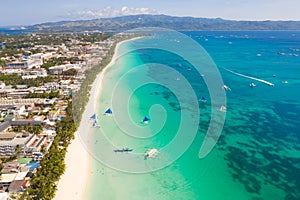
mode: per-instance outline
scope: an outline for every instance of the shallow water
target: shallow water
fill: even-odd
[[[91,148],[96,159],[92,162],[92,177],[90,181],[88,195],[90,200],[103,199],[190,199],[212,200],[229,199],[245,200],[254,199],[300,199],[300,95],[298,91],[300,87],[300,46],[300,32],[277,31],[226,32],[217,31],[213,32],[184,32],[204,47],[216,64],[226,85],[230,86],[231,91],[226,91],[227,110],[225,123],[220,137],[214,149],[204,159],[199,159],[198,154],[208,128],[211,116],[217,105],[212,105],[209,92],[203,79],[196,70],[187,60],[172,53],[153,48],[134,50],[136,43],[147,42],[142,39],[125,43],[119,50],[119,54],[128,49],[133,50],[119,58],[114,66],[109,68],[103,82],[103,90],[100,96],[98,109],[100,129],[95,129],[92,136],[93,140]],[[275,83],[274,88],[258,82],[254,88],[248,87],[252,80],[237,76],[224,70],[223,67],[250,76],[257,77]],[[156,148],[162,153],[155,159],[144,159],[143,153],[151,148]],[[182,123],[187,123],[183,133],[182,140],[174,141]],[[112,150],[125,147],[134,148],[133,152],[117,154]],[[171,72],[163,67],[155,68],[156,64],[164,64],[177,71]],[[113,116],[106,116],[102,114],[110,106],[113,111]],[[145,125],[140,122],[146,116],[150,117],[150,125]],[[186,92],[185,83],[190,83],[193,92]],[[206,102],[196,101],[192,98],[200,99],[203,95],[209,100]],[[218,124],[222,114],[220,112],[213,123]],[[153,67],[144,67],[144,63],[155,63]],[[158,84],[158,81],[172,83],[167,86]],[[197,128],[195,138],[192,134],[196,122]],[[182,146],[192,141],[186,150]],[[281,84],[286,80],[289,84]],[[201,113],[195,112],[197,107]],[[196,52],[189,52],[196,55]]]

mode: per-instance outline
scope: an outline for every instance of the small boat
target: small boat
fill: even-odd
[[[227,110],[227,108],[223,105],[222,105],[219,110],[219,111],[224,112],[228,111]]]
[[[249,86],[253,88],[254,87],[257,85],[253,83],[249,83],[251,84]]]
[[[208,100],[206,98],[202,96],[200,100],[200,101],[205,102]]]
[[[133,150],[134,149],[125,148],[121,148],[123,149],[118,149],[112,150],[115,152],[132,152]]]
[[[227,90],[231,91],[231,88],[226,85],[224,85],[221,87],[225,90]]]
[[[107,115],[112,115],[112,111],[109,107],[105,112],[104,114]]]
[[[90,119],[94,119],[95,121],[96,117],[97,119],[96,114],[93,114],[90,118]]]
[[[143,120],[142,121],[143,124],[149,124],[150,120],[150,119],[145,116]]]
[[[145,159],[150,158],[156,158],[159,154],[160,152],[155,148],[153,148],[149,150],[145,153],[144,157]]]
[[[178,81],[181,79],[178,77],[175,79]]]
[[[97,120],[96,119],[93,123],[93,127],[98,128],[100,128],[100,125],[97,124]]]
[[[288,84],[288,81],[282,81],[282,84]]]

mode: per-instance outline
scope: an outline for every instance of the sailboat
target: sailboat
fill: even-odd
[[[149,124],[150,119],[146,117],[144,117],[144,119],[142,121],[143,124]]]
[[[92,119],[96,120],[97,117],[96,114],[94,114],[89,118]]]
[[[97,120],[96,119],[93,123],[93,127],[98,128],[100,128],[100,125],[97,124]]]
[[[112,115],[112,111],[109,107],[105,112],[104,114],[107,115]]]
[[[200,101],[205,102],[208,100],[206,98],[202,96],[200,100]]]

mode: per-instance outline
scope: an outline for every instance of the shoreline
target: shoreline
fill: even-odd
[[[118,56],[119,47],[124,43],[135,39],[139,39],[141,37],[137,37],[118,42],[115,47],[113,56],[112,56],[111,60],[96,77],[92,85],[90,92],[90,97],[88,102],[83,113],[78,129],[75,134],[75,137],[71,144],[68,147],[65,159],[66,168],[65,172],[61,177],[57,185],[58,188],[55,195],[54,200],[68,199],[77,200],[82,200],[86,199],[88,190],[87,187],[90,179],[91,173],[92,156],[88,153],[90,152],[85,148],[90,148],[86,145],[83,145],[83,143],[87,144],[89,138],[82,138],[79,133],[83,131],[84,132],[91,132],[91,130],[86,130],[87,127],[91,127],[89,121],[83,119],[88,119],[93,114],[94,110],[97,110],[97,101],[101,93],[102,88],[103,84],[103,79],[106,72],[110,67],[114,65]],[[87,142],[83,141],[87,139]]]

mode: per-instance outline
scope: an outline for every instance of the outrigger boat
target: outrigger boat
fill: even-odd
[[[114,152],[129,152],[133,151],[133,149],[125,148],[121,149],[115,149]]]

